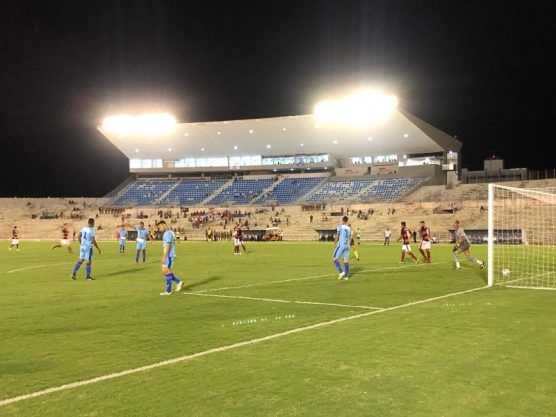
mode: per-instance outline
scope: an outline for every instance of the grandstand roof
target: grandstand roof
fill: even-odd
[[[413,115],[402,110],[398,110],[393,113],[388,121],[370,129],[359,129],[336,126],[319,125],[313,114],[308,115],[212,122],[179,123],[173,133],[168,136],[154,139],[149,137],[122,137],[103,131],[102,127],[97,128],[130,159],[137,158],[177,159],[189,157],[217,157],[251,155],[273,156],[303,154],[328,154],[345,157],[398,154],[418,154],[460,150],[462,145],[459,141]]]

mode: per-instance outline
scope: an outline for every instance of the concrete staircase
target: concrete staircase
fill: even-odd
[[[251,204],[258,204],[259,200],[268,193],[270,192],[280,184],[285,178],[281,178],[277,181],[273,182],[273,184],[265,189],[262,190],[261,194],[251,201]]]
[[[217,195],[233,184],[234,180],[233,178],[229,180],[224,184],[224,185],[216,190],[210,195],[198,204],[198,206],[207,206],[209,201]]]
[[[294,204],[297,204],[302,203],[308,201],[309,198],[317,192],[323,188],[328,181],[330,177],[329,176],[327,177],[323,177],[323,181],[322,181],[314,188],[307,193],[296,200],[295,199]]]
[[[165,192],[159,197],[158,198],[154,200],[155,204],[159,205],[167,196],[179,186],[182,182],[181,180],[178,180]]]

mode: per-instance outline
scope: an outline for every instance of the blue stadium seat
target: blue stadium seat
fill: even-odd
[[[210,196],[227,182],[227,180],[212,180],[200,178],[193,179],[185,179],[163,199],[161,203],[167,205],[167,204],[184,205],[193,205],[198,204]]]
[[[418,176],[409,178],[366,179],[342,180],[330,181],[308,199],[309,202],[319,203],[352,201],[371,202],[384,202],[396,200],[406,194],[426,179]]]
[[[308,177],[306,178],[299,177],[295,178],[286,178],[274,188],[257,200],[256,204],[263,204],[272,202],[280,204],[290,204],[300,199],[324,181],[326,177]]]
[[[235,180],[232,184],[227,187],[214,197],[207,203],[210,205],[218,205],[229,204],[244,205],[248,204],[263,193],[264,189],[270,187],[275,180],[270,178],[266,179],[252,179],[240,178]]]
[[[251,179],[247,177],[237,179],[216,195],[210,198],[216,191],[224,186],[228,180],[224,179],[215,180],[202,178],[176,179],[138,179],[129,186],[126,191],[113,202],[114,205],[131,205],[144,206],[157,204],[192,205],[198,204],[210,197],[208,205],[221,205],[228,204],[237,205],[274,203],[281,204],[291,204],[301,200],[306,195],[326,181],[325,177],[305,177],[286,178],[269,191],[264,193],[276,180],[271,178],[263,178]],[[322,188],[308,198],[307,202],[318,203],[356,201],[367,202],[382,202],[393,201],[400,198],[423,182],[426,178],[418,177],[409,178],[361,179],[327,181]],[[165,193],[169,194],[158,201]],[[173,187],[172,192],[167,192]]]
[[[370,185],[373,180],[369,179],[356,179],[352,180],[343,180],[329,181],[319,190],[308,199],[308,202],[319,203],[326,203],[331,201],[338,202],[343,202],[355,197],[364,189]]]
[[[138,179],[128,187],[126,191],[115,200],[112,204],[117,205],[135,205],[144,206],[151,205],[175,184],[177,180],[173,179]]]
[[[374,180],[370,188],[361,194],[360,199],[364,202],[384,202],[397,200],[406,194],[425,180],[425,178],[419,177],[412,177],[408,178],[392,178],[381,180]]]

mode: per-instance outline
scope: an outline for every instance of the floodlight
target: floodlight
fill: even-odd
[[[151,114],[142,114],[134,116],[126,114],[106,117],[103,121],[102,125],[102,129],[109,133],[123,137],[132,136],[142,136],[155,137],[165,135],[171,133],[176,126],[176,120],[172,115],[165,113],[153,113]]]
[[[398,100],[395,96],[386,94],[379,90],[363,89],[350,94],[341,99],[322,101],[315,106],[314,115],[319,122],[328,123],[335,123],[353,127],[365,127],[386,121],[397,106]]]
[[[367,90],[361,90],[347,97],[344,101],[344,111],[345,123],[354,126],[362,126],[379,122],[386,121],[397,105],[397,99],[393,96],[385,94],[379,91]]]
[[[343,117],[343,109],[342,102],[338,100],[326,100],[319,103],[315,106],[314,113],[317,119],[322,122],[327,123],[332,123],[341,121]]]

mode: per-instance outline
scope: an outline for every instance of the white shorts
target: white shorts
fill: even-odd
[[[136,240],[137,243],[144,243],[145,241],[145,239],[141,238],[138,237]]]
[[[403,244],[402,247],[402,251],[405,252],[411,252],[411,249],[410,244]]]
[[[60,243],[63,247],[64,246],[70,245],[70,243],[69,239],[62,239],[61,241],[60,239]]]
[[[11,244],[14,245],[18,245],[19,243],[19,239],[12,239]]]
[[[429,250],[431,247],[431,242],[429,241],[421,241],[419,248],[423,250]]]
[[[242,244],[242,240],[239,238],[234,238],[234,246],[241,246]]]

